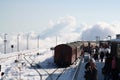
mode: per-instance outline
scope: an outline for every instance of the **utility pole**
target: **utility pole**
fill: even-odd
[[[6,54],[6,41],[7,43],[6,36],[7,34],[5,32],[4,37],[4,54]]]
[[[29,33],[27,36],[27,51],[29,48]]]
[[[11,51],[13,52],[14,45],[11,45]]]
[[[39,50],[39,37],[38,35],[37,43],[37,47]]]
[[[17,51],[19,51],[19,38],[20,34],[18,34],[17,37]]]

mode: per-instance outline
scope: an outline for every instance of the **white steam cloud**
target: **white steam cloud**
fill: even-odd
[[[119,22],[115,22],[110,24],[104,22],[100,22],[90,26],[87,25],[89,24],[80,24],[78,25],[76,21],[76,18],[72,16],[64,16],[66,17],[61,17],[57,20],[56,21],[50,20],[49,24],[51,25],[44,31],[40,33],[37,33],[33,31],[26,33],[16,33],[6,35],[7,43],[6,41],[7,49],[7,53],[12,52],[11,47],[11,45],[14,45],[13,52],[17,51],[18,43],[17,45],[18,38],[18,34],[19,34],[19,47],[20,51],[28,49],[27,48],[27,37],[28,39],[29,49],[34,49],[38,48],[38,40],[39,42],[39,48],[42,49],[46,48],[50,49],[52,47],[56,46],[57,44],[66,43],[79,40],[96,40],[96,36],[100,36],[100,39],[107,39],[107,36],[110,35],[111,35],[114,39],[116,34],[120,34],[119,26],[120,26]],[[3,53],[4,53],[4,34],[0,35],[0,52]]]
[[[60,17],[57,21],[55,21],[50,20],[49,24],[50,22],[50,27],[49,28],[42,32],[42,34],[41,34],[43,38],[55,35],[59,35],[61,33],[71,33],[69,32],[74,31],[75,28],[74,28],[76,25],[76,19],[72,16],[68,16],[64,17]]]
[[[100,22],[102,23],[98,23],[94,25],[93,25],[89,28],[88,28],[82,32],[82,35],[81,35],[83,39],[88,40],[95,40],[96,38],[96,36],[99,36],[101,40],[102,38],[102,40],[107,38],[108,35],[114,36],[116,33],[114,30],[112,25],[106,23]]]

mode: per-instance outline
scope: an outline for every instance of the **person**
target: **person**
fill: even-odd
[[[90,64],[94,63],[94,60],[93,59],[89,59],[85,66],[86,71],[88,69],[90,68],[88,67],[92,65]]]
[[[90,64],[94,63],[93,62],[93,60],[92,59],[88,59],[90,60],[86,63],[85,68],[85,76],[84,74],[85,80],[92,80],[91,73],[91,68]]]
[[[85,76],[85,80],[98,80],[98,76],[97,78],[98,74],[97,76],[97,70],[96,65],[91,58],[86,64],[85,67],[86,71],[85,69],[85,74],[84,78]]]
[[[104,54],[103,50],[101,53],[100,51],[100,56],[101,62],[103,62]]]
[[[116,63],[116,58],[117,57],[113,56],[111,67],[112,71],[112,80],[118,80],[118,71]]]
[[[98,76],[97,69],[96,65],[93,63],[91,65],[91,73],[92,71],[91,76],[92,74],[92,79],[90,80],[98,80]]]
[[[89,65],[88,67],[85,71],[85,75],[84,76],[85,80],[92,80],[91,69]]]
[[[95,51],[94,58],[96,62],[98,59],[98,54],[99,54],[98,50],[99,50],[98,46],[95,47]]]
[[[99,60],[98,59],[98,54],[96,52],[93,57],[94,57],[95,61]]]
[[[109,80],[110,79],[111,71],[111,58],[106,58],[105,60],[105,64],[103,68],[102,69],[102,73],[104,76],[104,80]]]
[[[109,53],[110,52],[106,51],[105,56],[106,58],[109,57]]]

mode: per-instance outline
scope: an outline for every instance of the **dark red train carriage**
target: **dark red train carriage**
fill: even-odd
[[[111,54],[116,57],[116,63],[117,65],[116,66],[118,67],[118,71],[120,74],[120,41],[111,41]]]
[[[65,67],[69,66],[73,63],[74,63],[75,60],[80,56],[81,52],[80,48],[82,48],[80,46],[82,45],[80,43],[82,42],[71,42],[73,43],[63,44],[58,45],[55,47],[55,51],[54,54],[55,52],[54,57],[54,62],[55,62],[57,66],[61,67]]]

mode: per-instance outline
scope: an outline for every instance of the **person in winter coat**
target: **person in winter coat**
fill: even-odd
[[[111,71],[111,60],[113,59],[109,58],[106,58],[105,60],[105,64],[103,68],[102,67],[102,72],[104,76],[104,80],[109,80],[110,79]]]
[[[86,63],[85,68],[86,69],[85,72],[85,77],[84,75],[85,79],[86,80],[98,80],[97,75],[97,69],[95,64],[91,58],[89,61],[89,62]]]
[[[105,54],[105,56],[107,59],[110,55],[111,54],[107,51]]]
[[[99,60],[98,59],[98,54],[96,52],[93,57],[94,57],[95,61]]]
[[[85,75],[84,76],[85,80],[92,80],[92,76],[91,72],[92,74],[91,70],[90,65],[87,69],[86,71],[85,69]]]
[[[96,65],[93,63],[91,65],[91,71],[92,79],[90,80],[98,80],[98,74]]]
[[[103,50],[101,53],[100,51],[100,56],[101,62],[103,62],[104,54]]]

